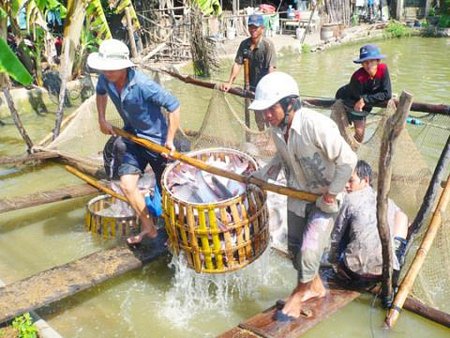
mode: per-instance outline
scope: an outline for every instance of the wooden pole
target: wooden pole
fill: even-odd
[[[86,182],[96,188],[116,198],[128,203],[128,199],[124,196],[120,194],[117,193],[108,187],[102,184],[98,181],[87,175],[78,170],[66,164],[65,169],[68,171]]]
[[[412,95],[403,91],[400,97],[400,102],[395,113],[388,118],[381,143],[378,173],[377,216],[378,230],[382,246],[383,268],[382,294],[386,303],[390,303],[392,296],[392,251],[391,238],[387,219],[388,199],[392,174],[392,160],[397,139],[404,127],[412,102]]]
[[[3,93],[7,102],[10,111],[13,118],[14,123],[26,144],[27,146],[27,152],[30,153],[32,152],[33,143],[27,133],[22,123],[19,115],[15,107],[14,102],[9,90],[8,85],[7,83],[3,89]],[[8,82],[10,81],[5,80]]]
[[[138,53],[136,45],[134,38],[134,34],[133,25],[130,12],[130,8],[126,6],[125,11],[127,23],[127,29],[130,42],[131,49],[131,53],[133,58],[137,58],[138,57]]]
[[[6,212],[36,206],[79,197],[82,197],[94,194],[99,191],[86,184],[81,184],[83,185],[70,186],[47,191],[39,192],[23,196],[12,198],[8,198],[0,199],[0,214]]]
[[[313,16],[317,5],[313,5],[313,6],[308,23],[308,24],[304,32],[300,43],[303,44],[306,37],[307,32],[310,28]]]
[[[188,75],[184,75],[164,69],[156,69],[140,63],[140,67],[155,71],[161,71],[186,83],[212,89],[215,89],[216,83],[200,80]],[[410,109],[412,111],[422,112],[450,116],[450,105],[440,104],[432,104],[417,102],[413,102]],[[335,103],[335,99],[303,99],[302,101],[313,106],[324,108],[330,108]],[[231,87],[228,93],[239,96],[254,99],[254,92],[244,90],[238,87]],[[373,106],[383,108],[387,107],[387,101],[378,103]],[[399,106],[399,100],[394,100],[395,104]]]
[[[244,87],[246,91],[250,91],[250,64],[249,66],[250,61],[246,56],[243,61],[244,67]],[[250,98],[245,98],[245,124],[250,130],[250,114],[249,112]],[[246,141],[250,141],[250,137],[249,133],[246,133]]]
[[[421,244],[412,263],[407,272],[399,288],[399,290],[395,298],[392,306],[387,315],[385,322],[388,327],[393,327],[399,318],[400,312],[409,293],[430,249],[439,228],[442,222],[442,214],[445,212],[450,200],[450,175],[449,175],[446,182],[445,187],[441,195],[436,209],[434,213],[427,231],[425,234]],[[441,267],[445,269],[449,267]]]
[[[183,162],[210,173],[232,179],[245,184],[254,184],[265,190],[271,191],[280,194],[306,201],[313,202],[319,197],[319,195],[290,188],[274,184],[268,183],[266,181],[252,177],[247,177],[209,165],[202,161],[182,154],[175,151],[170,153],[170,150],[160,145],[145,139],[137,137],[119,128],[113,127],[114,132],[118,135],[128,139],[154,152],[162,154],[170,155],[170,157]]]

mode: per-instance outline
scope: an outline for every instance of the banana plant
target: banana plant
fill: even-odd
[[[27,146],[27,151],[31,154],[33,144],[22,123],[9,90],[9,82],[8,75],[23,85],[27,85],[31,84],[33,79],[26,69],[2,37],[0,37],[0,49],[3,53],[0,53],[0,86],[2,90],[11,113],[14,122]],[[4,18],[0,18],[0,27],[6,27]],[[4,35],[4,30],[0,28],[0,35]]]
[[[29,85],[32,83],[33,79],[31,75],[10,48],[4,39],[0,37],[0,50],[2,50],[2,53],[0,53],[0,73],[7,74],[15,80],[23,85]]]

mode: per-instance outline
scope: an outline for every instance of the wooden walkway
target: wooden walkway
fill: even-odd
[[[48,191],[40,192],[20,197],[0,199],[0,213],[36,206],[59,201],[86,196],[98,193],[97,189],[87,184],[81,184]]]
[[[138,249],[132,250],[126,246],[122,246],[94,253],[72,262],[42,272],[22,280],[0,287],[0,323],[10,320],[19,315],[39,308],[72,295],[132,270],[139,268],[166,253],[166,248],[155,250],[142,245]]]
[[[319,299],[311,300],[305,303],[305,307],[313,313],[310,317],[301,317],[292,321],[282,322],[274,320],[273,317],[278,307],[275,305],[243,322],[236,327],[220,335],[219,338],[253,338],[257,337],[270,338],[296,338],[302,335],[310,329],[358,297],[360,293],[356,291],[345,290],[333,287],[329,291],[326,297]]]

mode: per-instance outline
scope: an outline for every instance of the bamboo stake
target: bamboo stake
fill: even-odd
[[[387,219],[388,197],[392,175],[392,160],[397,139],[404,127],[412,101],[412,95],[404,91],[400,98],[400,102],[395,113],[386,121],[386,128],[383,135],[380,151],[378,184],[377,205],[377,222],[378,230],[382,246],[383,268],[382,294],[387,303],[392,300],[392,251],[391,238]]]
[[[409,293],[430,249],[439,228],[442,222],[442,213],[446,213],[445,212],[450,200],[450,175],[449,175],[444,189],[441,194],[438,204],[434,213],[427,231],[418,250],[417,250],[416,255],[401,284],[392,306],[385,320],[386,325],[390,328],[394,326],[398,319],[402,308]]]
[[[124,196],[115,192],[115,191],[100,183],[96,180],[92,178],[71,166],[67,165],[65,165],[65,169],[76,176],[98,189],[116,198],[128,203],[128,199]]]
[[[182,154],[175,151],[171,152],[167,148],[145,139],[137,137],[123,130],[116,127],[113,127],[114,132],[118,135],[128,139],[154,152],[168,155],[177,160],[184,162],[197,168],[208,172],[217,175],[232,179],[242,183],[249,184],[249,183],[257,185],[264,190],[266,190],[291,197],[306,201],[313,202],[318,198],[318,195],[313,193],[305,192],[290,188],[274,184],[268,183],[266,181],[252,177],[249,178],[229,171],[223,170],[213,166],[211,166],[202,161]]]

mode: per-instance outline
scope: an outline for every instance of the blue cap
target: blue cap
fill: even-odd
[[[262,15],[256,14],[252,14],[254,15],[250,15],[248,21],[248,26],[250,26],[252,25],[257,27],[264,26],[264,19]]]
[[[361,63],[368,60],[381,59],[385,58],[386,56],[381,54],[379,48],[375,45],[366,45],[360,48],[360,54],[359,58],[354,60],[353,62],[356,63]]]

